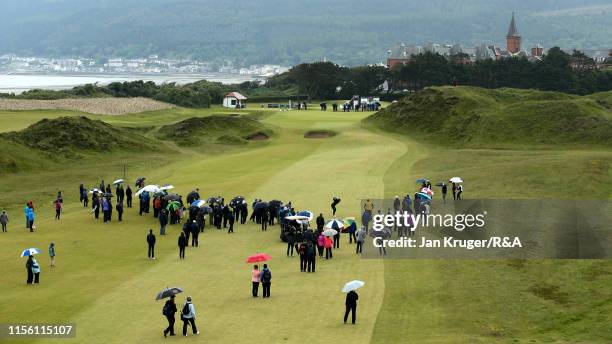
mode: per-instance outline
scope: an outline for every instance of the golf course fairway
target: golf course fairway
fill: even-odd
[[[198,248],[187,247],[185,261],[178,260],[177,241],[181,225],[167,226],[167,236],[159,236],[159,222],[150,214],[140,217],[137,208],[126,208],[123,222],[102,223],[78,202],[78,185],[89,187],[123,177],[125,164],[127,184],[144,175],[150,184],[174,184],[176,193],[185,195],[197,187],[204,198],[220,195],[228,199],[241,194],[250,203],[254,199],[291,201],[297,210],[309,210],[330,220],[332,194],[341,197],[337,217],[359,217],[361,199],[390,198],[415,191],[414,179],[425,176],[438,180],[459,174],[469,182],[465,198],[551,198],[581,190],[592,190],[593,197],[610,199],[612,151],[606,150],[517,150],[455,149],[422,143],[405,136],[389,133],[361,124],[369,112],[243,110],[240,114],[258,119],[273,132],[269,140],[239,145],[180,146],[173,142],[156,140],[155,132],[162,126],[195,116],[226,115],[237,112],[215,107],[203,110],[171,109],[132,115],[88,117],[133,130],[155,142],[161,149],[149,152],[82,153],[79,159],[35,163],[27,162],[19,172],[3,172],[0,181],[0,207],[10,214],[9,233],[1,233],[0,323],[75,323],[76,339],[18,339],[15,343],[162,343],[169,342],[242,343],[253,342],[282,343],[518,343],[526,342],[585,343],[612,343],[612,263],[608,260],[519,261],[495,260],[408,260],[360,259],[344,233],[332,260],[316,259],[316,274],[299,272],[299,256],[286,257],[286,244],[280,241],[278,223],[264,232],[255,223],[236,224],[232,235],[207,223]],[[164,338],[165,319],[161,314],[163,303],[155,300],[155,295],[165,287],[179,286],[186,291],[176,297],[180,308],[186,296],[191,295],[198,314],[199,336]],[[270,299],[251,297],[250,265],[244,262],[247,256],[264,251],[274,258],[268,262],[273,275]],[[43,118],[83,114],[55,111],[0,111],[1,131],[21,130]],[[343,284],[355,279],[367,282],[360,290],[356,325],[345,325]],[[30,247],[41,248],[41,285],[27,286],[21,250]],[[37,229],[33,234],[24,229],[23,206],[31,198],[37,208]],[[157,236],[156,261],[147,260],[145,238],[150,227]],[[54,220],[53,198],[59,189],[64,195],[64,212],[60,221]],[[338,134],[328,138],[304,138],[305,131],[330,130]],[[56,268],[50,268],[46,249],[51,241],[57,246]],[[586,188],[566,182],[593,180]],[[183,323],[178,319],[175,327],[179,333]]]

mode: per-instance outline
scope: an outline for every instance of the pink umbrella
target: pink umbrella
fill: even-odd
[[[430,188],[424,187],[422,188],[421,188],[420,192],[427,194],[431,196],[432,195],[434,195],[434,193]]]
[[[246,263],[254,263],[267,261],[272,259],[272,257],[264,253],[259,253],[248,257],[246,261]]]

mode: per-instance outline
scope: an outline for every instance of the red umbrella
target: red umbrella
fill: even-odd
[[[259,253],[248,257],[246,261],[246,263],[254,263],[267,261],[272,259],[272,257],[264,253]]]

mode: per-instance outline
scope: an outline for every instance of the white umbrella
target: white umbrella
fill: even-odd
[[[137,197],[144,192],[155,192],[159,191],[159,186],[155,185],[146,185],[146,186],[137,191],[135,194]]]
[[[122,184],[124,181],[124,179],[118,179],[117,181],[116,179],[113,183],[113,185],[115,185]]]
[[[198,208],[201,208],[207,204],[206,201],[202,200],[198,200],[195,204]]]
[[[158,191],[165,191],[169,190],[174,189],[174,186],[172,185],[165,185],[161,187],[160,187]]]
[[[454,183],[463,183],[463,180],[459,177],[451,177],[453,178],[449,179],[449,182]]]
[[[321,233],[323,234],[323,235],[328,237],[337,235],[338,233],[338,231],[334,229],[327,229]]]
[[[365,282],[358,280],[352,280],[354,281],[347,282],[342,289],[342,292],[347,293],[351,291],[353,291],[362,287],[365,285]]]
[[[306,216],[297,215],[293,215],[291,216],[286,216],[285,219],[290,220],[300,221],[304,221],[304,220],[308,221],[309,218]]]
[[[325,228],[333,229],[336,230],[340,230],[344,228],[345,227],[344,223],[340,220],[335,219],[331,219],[325,226]]]
[[[30,248],[25,250],[24,250],[21,255],[21,257],[25,257],[37,254],[40,254],[40,250],[36,248]]]

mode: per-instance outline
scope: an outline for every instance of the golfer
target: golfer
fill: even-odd
[[[195,307],[192,303],[192,299],[191,296],[188,296],[184,305],[181,313],[181,317],[183,321],[183,336],[187,336],[187,328],[188,324],[191,324],[193,334],[200,334],[196,327],[195,320],[196,314]]]

